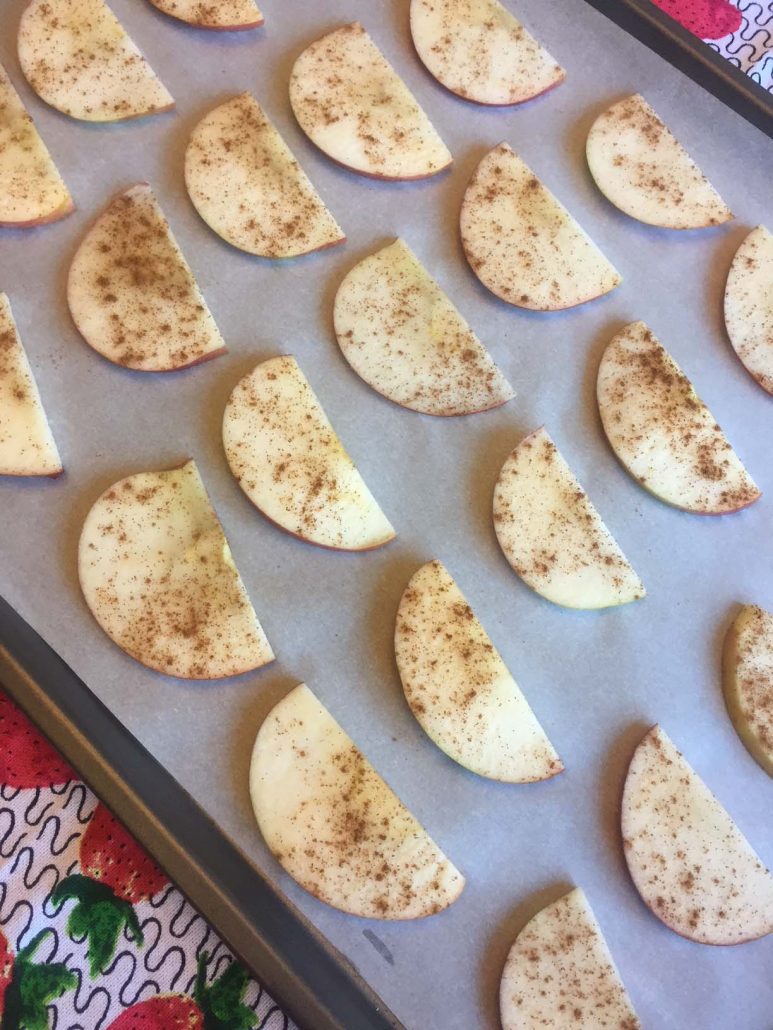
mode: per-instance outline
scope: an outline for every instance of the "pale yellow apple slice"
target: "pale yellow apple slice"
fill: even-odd
[[[359,22],[338,28],[310,45],[295,62],[290,78],[290,101],[299,124],[312,141],[333,160],[360,174],[387,180],[419,179],[437,174],[451,164],[453,158],[420,105]]]
[[[309,542],[332,549],[359,551],[379,547],[395,537],[393,528],[381,510],[335,432],[305,376],[292,356],[280,356],[263,362],[240,380],[227,402],[223,422],[223,440],[228,463],[241,488],[260,511],[281,528]]]
[[[68,302],[74,321],[87,343],[110,361],[130,369],[157,372],[176,370],[195,365],[225,353],[225,343],[148,183],[140,183],[116,197],[93,225],[79,246],[70,268],[67,287]]]
[[[568,608],[597,609],[629,603],[646,595],[644,587],[545,429],[541,427],[521,441],[504,463],[495,488],[493,504],[494,527],[500,546],[513,569],[533,590],[554,603]]]
[[[306,890],[329,905],[360,917],[390,920],[417,919],[437,913],[452,904],[463,891],[464,878],[370,764],[364,755],[307,686],[300,684],[272,709],[260,728],[253,751],[250,772],[250,792],[257,822],[267,845],[286,871]]]
[[[627,774],[622,803],[622,832],[625,856],[633,881],[646,905],[673,931],[698,943],[729,946],[762,937],[773,931],[773,879],[736,824],[659,726],[654,727],[647,733],[635,751]]]
[[[597,397],[603,427],[612,448],[628,472],[655,496],[676,507],[699,514],[722,514],[736,511],[751,504],[761,496],[759,491],[709,410],[697,395],[691,383],[644,322],[631,323],[614,337],[604,352],[597,379]]]
[[[0,64],[0,226],[32,227],[53,222],[69,214],[75,208],[69,192],[31,118],[14,88],[4,68]]]
[[[450,91],[465,99],[486,105],[512,105],[524,102],[548,91],[563,81],[565,73],[555,60],[509,11],[497,0],[411,0],[410,13],[411,32],[418,55],[431,74]]]
[[[275,658],[236,567],[224,533],[193,460],[179,467],[159,472],[138,473],[113,484],[95,503],[86,518],[79,541],[78,573],[85,600],[101,627],[119,647],[140,663],[167,675],[191,679],[216,679],[240,674],[263,666]]]
[[[87,121],[108,122],[140,117],[169,109],[174,106],[174,101],[104,0],[31,0],[21,16],[18,39],[18,53],[22,71],[35,92],[48,104],[71,117]]]
[[[503,300],[518,307],[544,311],[565,309],[587,302],[611,291],[621,282],[621,277],[570,214],[506,143],[501,143],[486,155],[479,164],[465,192],[460,219],[462,242],[466,257],[476,275],[488,289]]]
[[[63,470],[60,458],[29,363],[16,327],[8,297],[0,292],[0,475],[57,477]]]
[[[185,181],[191,200],[204,221],[227,242],[246,252],[267,258],[290,258],[343,243],[345,236],[282,138],[250,93],[242,93],[209,112],[194,129],[185,156]]]
[[[564,766],[524,696],[461,591],[442,563],[434,560],[418,570],[411,579],[401,599],[396,618],[395,649],[397,664],[408,705],[425,732],[449,757],[471,771],[485,777],[511,783],[525,783],[545,780],[561,772]]]
[[[751,754],[768,774],[773,776],[773,614],[755,605],[744,605],[726,634],[723,661],[725,698],[734,726]]]
[[[500,1011],[503,1030],[535,1030],[540,1027],[562,1030],[639,1030],[641,1025],[595,916],[583,891],[576,888],[536,914],[521,930],[508,955],[500,984]]]
[[[619,209],[641,222],[670,229],[690,229],[717,225],[733,218],[732,213],[689,155],[642,96],[635,94],[613,105],[594,122],[587,139],[586,152],[590,171],[601,192]]]
[[[401,239],[355,265],[342,282],[335,299],[334,320],[338,342],[349,364],[370,386],[389,399],[414,411],[441,416],[462,415],[492,409],[510,400],[515,393],[461,314]]]
[[[737,251],[730,269],[725,290],[724,309],[726,328],[732,344],[741,361],[750,373],[767,392],[773,394],[773,234],[763,226],[758,226],[746,238]]]
[[[263,24],[263,16],[254,0],[149,0],[153,5],[164,13],[195,27],[214,30],[233,31],[257,28]]]

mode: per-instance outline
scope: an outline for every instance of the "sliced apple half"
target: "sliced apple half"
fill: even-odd
[[[698,943],[729,946],[762,937],[773,931],[773,878],[724,808],[698,776],[659,725],[649,730],[635,751],[626,778],[622,806],[622,834],[626,860],[635,885],[646,905],[673,931]]]
[[[22,71],[33,89],[49,105],[76,119],[99,122],[109,122],[140,117],[171,109],[174,101],[104,0],[31,0],[21,16],[18,39],[18,53]]]
[[[335,333],[344,356],[360,377],[383,396],[409,409],[430,415],[447,416],[468,414],[494,408],[512,399],[515,393],[458,310],[401,239],[355,265],[342,282],[335,299],[334,312]]]
[[[608,293],[621,283],[621,277],[570,214],[506,143],[501,143],[486,155],[479,164],[465,192],[460,219],[462,243],[468,262],[482,283],[494,294],[510,304],[531,310],[550,311],[574,307]]]
[[[413,40],[420,59],[435,78],[450,91],[465,99],[486,105],[515,105],[545,93],[563,81],[566,73],[550,54],[498,0],[411,0],[410,23]]]
[[[500,985],[500,1011],[503,1030],[534,1030],[538,1027],[584,1030],[607,1028],[618,1030],[639,1030],[641,1025],[598,923],[583,891],[576,888],[536,914],[522,929],[508,954]]]
[[[754,378],[768,393],[773,394],[773,234],[763,226],[758,226],[747,236],[734,257],[727,280],[724,301],[725,323],[731,343],[743,364]]]
[[[726,634],[723,661],[725,699],[734,725],[747,749],[767,773],[773,777],[773,614],[755,605],[744,605]]]
[[[97,220],[79,246],[68,273],[67,300],[75,323],[88,345],[111,361],[129,369],[156,372],[176,370],[195,365],[225,353],[225,343],[149,184],[140,183],[116,197]]]
[[[329,905],[359,917],[388,920],[418,919],[442,911],[456,900],[464,888],[464,878],[370,764],[360,750],[306,685],[300,684],[273,708],[260,728],[253,751],[250,772],[250,792],[257,822],[267,845],[285,870],[306,890]]]
[[[299,124],[315,145],[335,161],[360,174],[386,180],[404,180],[425,178],[436,174],[452,164],[452,156],[419,104],[360,23],[356,22],[337,29],[310,45],[295,62],[290,78],[290,101]]]
[[[194,129],[185,155],[185,181],[191,200],[202,218],[215,232],[232,245],[251,254],[271,258],[294,257],[343,243],[345,236],[282,138],[250,93],[242,93],[209,112]]]
[[[94,504],[85,521],[80,538],[78,572],[84,597],[98,623],[115,643],[139,663],[167,675],[191,679],[218,679],[257,669],[275,658],[246,592],[221,525],[193,460],[170,470],[135,474],[112,485]]]
[[[75,208],[68,190],[32,120],[2,65],[0,65],[0,225],[18,228],[32,227],[56,221],[64,217]]]
[[[671,229],[692,229],[721,224],[733,218],[733,214],[693,160],[641,95],[635,94],[613,105],[594,122],[587,139],[586,152],[590,171],[601,192],[621,211],[644,223]]]
[[[0,292],[0,475],[57,477],[63,471],[60,458],[27,357],[17,330],[8,297]]]
[[[643,585],[545,429],[540,428],[522,440],[505,461],[495,487],[493,505],[493,520],[498,541],[510,565],[529,587],[553,603],[569,608],[598,609],[629,603],[646,595]]]
[[[246,495],[267,518],[290,533],[309,542],[332,549],[359,551],[379,547],[395,537],[395,532],[369,490],[335,432],[305,376],[292,356],[280,356],[263,362],[237,384],[226,405],[223,423],[223,440],[229,467]]]
[[[507,667],[450,574],[440,561],[432,561],[417,571],[411,579],[399,603],[395,631],[395,651],[397,664],[408,705],[425,732],[449,757],[471,771],[485,777],[511,783],[529,783],[547,779],[561,772],[564,766]]]
[[[753,503],[761,494],[709,410],[696,393],[690,381],[643,321],[629,324],[611,340],[603,355],[597,379],[597,397],[603,427],[612,448],[628,472],[656,497],[678,508],[700,514],[723,514],[736,511]]]
[[[194,0],[149,0],[155,7],[164,13],[195,27],[214,30],[229,31],[247,30],[262,26],[264,19],[254,0]]]

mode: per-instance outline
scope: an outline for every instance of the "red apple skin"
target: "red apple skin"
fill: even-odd
[[[154,7],[162,13],[171,18],[194,28],[198,28],[209,31],[221,31],[225,32],[236,31],[247,31],[264,26],[264,20],[262,17],[253,22],[234,25],[211,25],[203,23],[192,22],[174,15],[169,12],[162,9],[156,2],[156,0],[149,0]]]
[[[75,205],[71,198],[67,198],[69,199],[49,214],[38,218],[24,221],[0,221],[0,228],[13,228],[20,229],[33,228],[50,224],[60,220],[64,218],[75,210]]]

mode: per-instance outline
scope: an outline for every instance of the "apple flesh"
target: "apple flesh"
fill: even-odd
[[[216,4],[208,0],[149,0],[155,7],[164,13],[195,27],[213,30],[228,31],[235,31],[253,29],[263,25],[263,17],[254,0],[217,0]]]
[[[725,323],[731,343],[741,361],[752,376],[768,393],[773,394],[773,234],[763,226],[758,226],[746,238],[739,248],[732,262],[727,281],[724,300]]]
[[[773,614],[755,605],[745,605],[741,609],[726,635],[723,655],[724,689],[726,703],[734,725],[743,742],[751,754],[767,773],[773,777]]]

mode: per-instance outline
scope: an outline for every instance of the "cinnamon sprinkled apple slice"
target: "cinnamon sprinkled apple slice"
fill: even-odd
[[[300,126],[313,142],[332,159],[360,174],[391,180],[419,179],[437,174],[451,164],[452,157],[419,104],[359,22],[354,22],[330,33],[310,45],[295,62],[290,78],[290,101]]]
[[[463,891],[464,879],[307,686],[300,684],[272,709],[260,728],[253,752],[250,773],[250,790],[256,819],[267,845],[286,871],[306,890],[329,905],[360,917],[389,920],[408,920],[432,915],[451,905]]]
[[[241,488],[265,516],[285,530],[309,542],[333,549],[357,551],[379,547],[395,537],[393,528],[381,510],[337,436],[312,389],[292,356],[281,356],[264,361],[238,383],[227,402],[223,423],[223,440],[229,466]]]
[[[535,1030],[539,1027],[579,1030],[639,1030],[641,1025],[598,923],[583,891],[576,888],[539,912],[522,928],[509,953],[500,984],[500,1010],[503,1030]]]
[[[404,242],[399,240],[360,262],[347,274],[337,292],[334,308],[335,331],[344,356],[357,374],[382,395],[405,407],[422,413],[443,416],[468,414],[497,407],[514,397],[514,392],[468,324]]]
[[[111,362],[136,370],[158,372],[182,369],[224,354],[226,346],[193,276],[148,183],[140,183],[116,197],[85,236],[70,266],[67,291],[68,302],[74,321],[87,343]]]
[[[411,0],[410,21],[412,36],[418,55],[431,74],[445,87],[462,98],[486,105],[512,105],[521,103],[548,91],[563,81],[565,73],[555,60],[509,11],[497,0]]]
[[[0,226],[32,227],[57,221],[75,209],[69,192],[31,118],[14,88],[4,68],[0,64]]]
[[[612,448],[628,472],[649,491],[662,500],[684,510],[700,514],[722,514],[736,511],[755,502],[761,494],[709,410],[698,396],[689,380],[643,321],[629,324],[611,340],[602,358],[597,381],[597,398],[604,430]]]
[[[140,117],[173,108],[174,101],[104,0],[31,0],[21,17],[18,39],[18,52],[22,71],[35,92],[49,105],[74,118],[88,121],[107,122]]]
[[[725,290],[724,309],[726,328],[733,347],[747,370],[768,393],[773,394],[773,234],[763,226],[757,226],[746,238],[737,251],[730,269]]]
[[[724,689],[727,706],[735,727],[747,749],[767,773],[773,777],[773,614],[755,605],[744,605],[726,634],[724,650]]]
[[[495,488],[493,506],[494,527],[501,548],[516,573],[535,591],[552,602],[569,608],[598,609],[628,603],[645,596],[644,587],[545,429],[541,427],[521,441],[504,463]]]
[[[84,523],[79,546],[78,573],[85,600],[101,627],[119,647],[140,663],[167,675],[191,679],[216,679],[240,674],[263,666],[274,658],[236,567],[223,529],[211,504],[194,460],[162,472],[137,473],[114,484],[95,502]]]
[[[185,181],[191,200],[204,221],[227,242],[249,253],[268,258],[289,258],[343,243],[345,236],[276,129],[251,94],[243,93],[210,111],[194,129],[185,156]]]
[[[223,31],[234,31],[252,29],[263,25],[263,16],[254,0],[149,0],[153,5],[164,13],[195,27]]]
[[[622,803],[622,833],[626,860],[634,883],[646,905],[673,931],[696,942],[726,946],[756,939],[773,931],[773,878],[732,819],[660,727],[656,725],[647,733],[635,751],[627,774]]]
[[[641,95],[635,94],[613,105],[595,121],[588,136],[586,150],[590,171],[600,190],[615,206],[630,216],[644,223],[671,229],[691,229],[720,224],[734,218],[731,211],[688,154]]]
[[[62,471],[62,464],[29,363],[16,327],[8,297],[0,292],[0,475],[57,477]]]
[[[560,310],[584,303],[609,292],[621,283],[620,276],[570,214],[506,143],[500,143],[481,160],[466,190],[461,210],[460,223],[463,248],[468,261],[481,282],[498,297],[515,306],[541,311]]]

